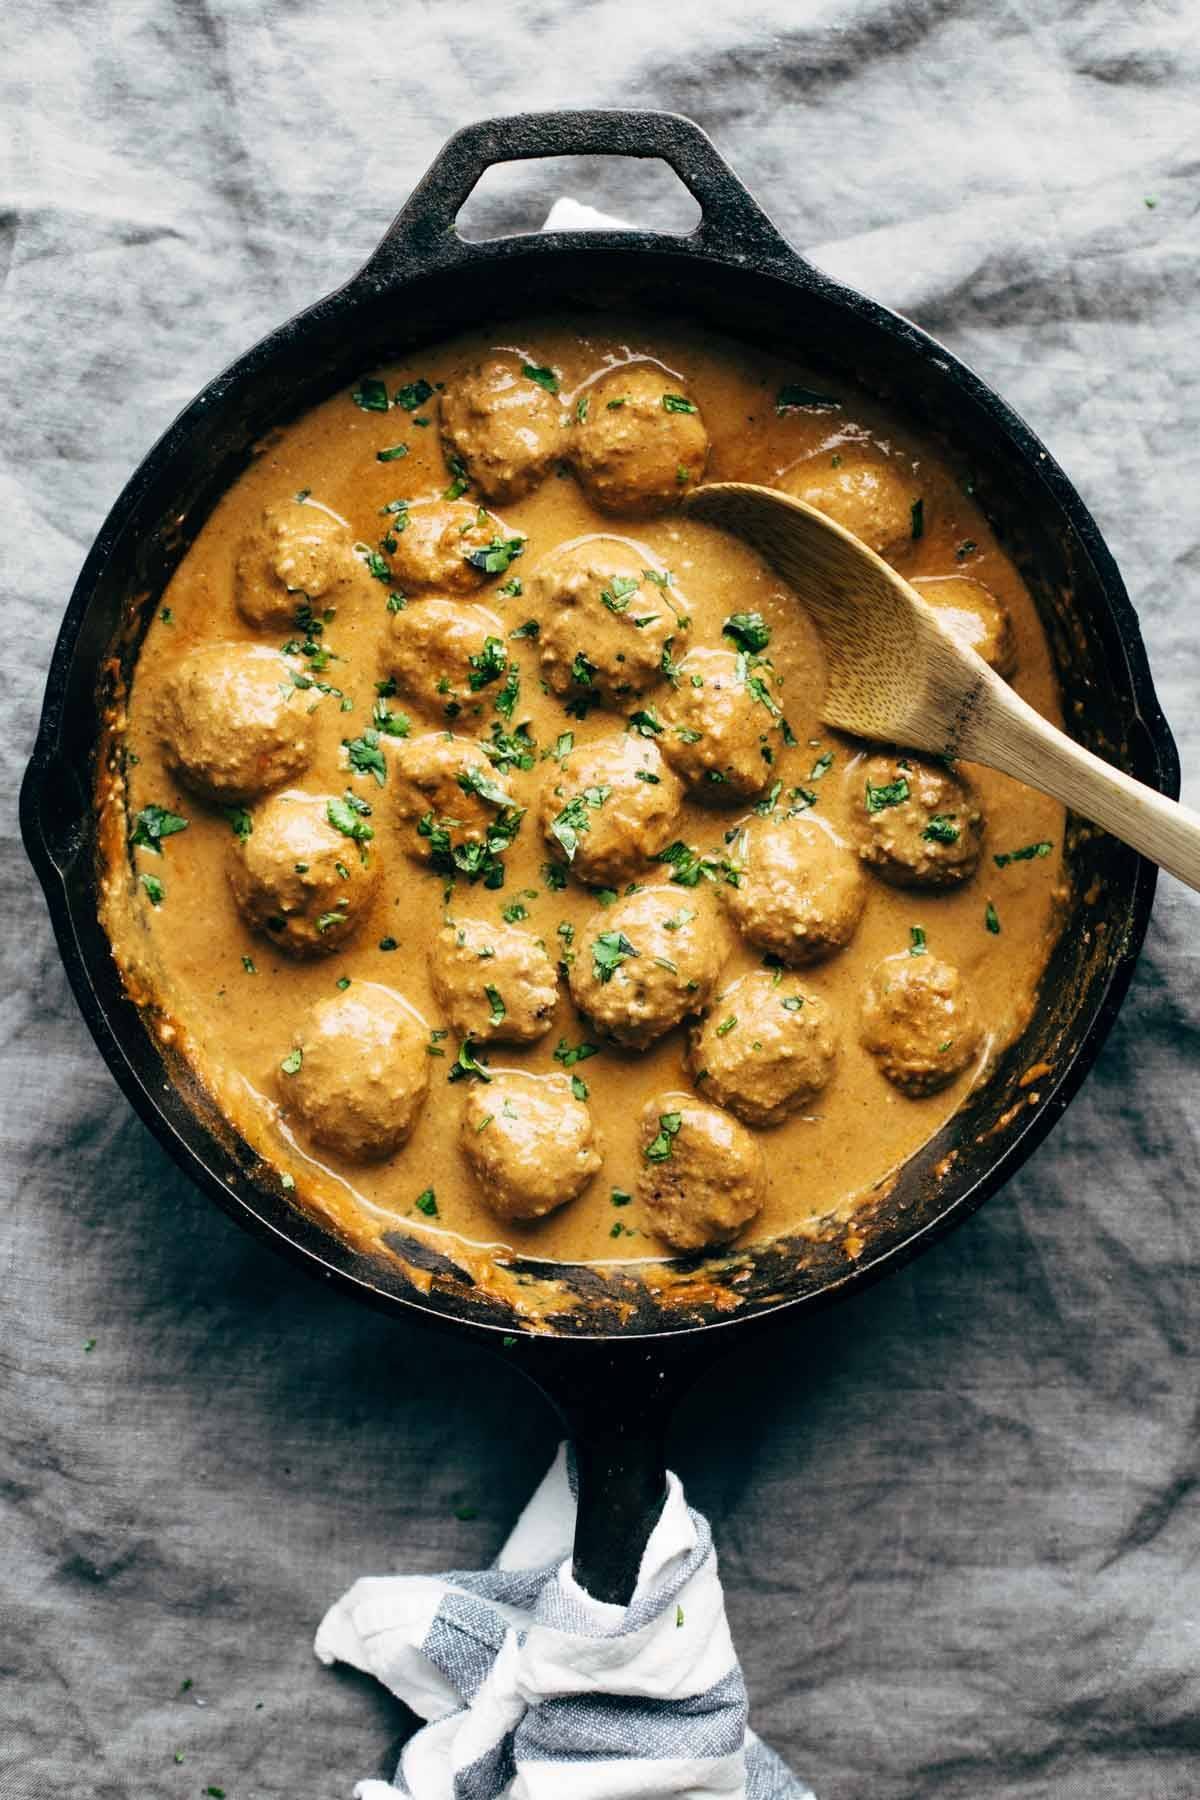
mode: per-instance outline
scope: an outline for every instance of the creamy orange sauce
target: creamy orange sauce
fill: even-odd
[[[642,1053],[607,1047],[580,1066],[604,1154],[603,1167],[580,1198],[536,1224],[498,1224],[473,1186],[457,1145],[463,1087],[445,1079],[458,1045],[452,1035],[439,1041],[427,1103],[405,1148],[381,1164],[343,1163],[311,1145],[288,1113],[284,1060],[299,1018],[342,979],[382,983],[407,999],[432,1031],[444,1028],[426,970],[427,949],[445,914],[444,879],[407,855],[384,788],[347,770],[341,742],[368,727],[389,623],[385,583],[328,622],[323,641],[335,657],[322,676],[348,699],[298,691],[295,704],[314,707],[318,750],[299,787],[338,795],[349,785],[372,805],[382,880],[369,916],[348,944],[318,961],[291,960],[242,921],[226,879],[233,834],[224,812],[184,789],[165,763],[155,715],[160,685],[183,653],[210,641],[241,638],[279,647],[288,632],[252,632],[233,604],[238,546],[268,506],[306,489],[371,546],[385,533],[387,502],[440,495],[449,481],[438,438],[436,400],[416,411],[366,412],[344,390],[274,435],[215,510],[172,579],[140,652],[125,725],[128,818],[153,801],[189,820],[157,856],[138,848],[109,872],[106,919],[120,959],[180,1027],[194,1069],[246,1140],[289,1181],[298,1202],[367,1237],[396,1216],[419,1230],[560,1261],[663,1256],[636,1203],[614,1209],[610,1192],[637,1187],[636,1117],[650,1096],[689,1085],[682,1026]],[[1053,938],[1062,888],[1063,811],[1057,804],[986,769],[968,768],[986,819],[985,851],[975,878],[951,892],[899,891],[871,875],[866,913],[848,949],[799,973],[800,986],[827,1002],[841,1038],[837,1073],[810,1110],[759,1136],[769,1169],[767,1204],[739,1242],[818,1230],[843,1219],[943,1125],[995,1057],[1023,1031]],[[504,328],[503,343],[560,372],[564,415],[596,373],[632,355],[655,357],[699,402],[711,439],[708,478],[770,481],[795,462],[867,440],[916,470],[924,497],[923,530],[901,564],[908,578],[967,574],[985,583],[1011,612],[1018,664],[1014,687],[1043,715],[1061,724],[1049,652],[1028,593],[954,469],[929,447],[894,429],[864,397],[842,392],[840,408],[776,410],[777,390],[804,372],[696,329],[542,319]],[[861,787],[862,747],[820,727],[821,657],[812,630],[780,580],[739,543],[676,515],[632,522],[593,511],[573,476],[553,473],[526,499],[494,509],[527,543],[522,557],[473,597],[503,619],[508,655],[521,665],[521,698],[510,724],[524,720],[541,750],[568,726],[582,747],[655,695],[568,719],[558,698],[541,690],[537,643],[508,636],[532,616],[528,599],[499,592],[562,542],[597,532],[631,538],[670,571],[692,621],[690,646],[720,647],[725,617],[758,610],[773,632],[769,651],[795,746],[779,746],[772,778],[816,793],[818,815],[849,836],[849,800]],[[858,1041],[859,996],[877,960],[908,948],[914,927],[973,987],[988,1034],[981,1061],[940,1093],[914,1101],[890,1086]],[[456,911],[498,921],[515,902],[554,955],[563,922],[581,927],[597,899],[572,878],[563,892],[548,888],[536,797],[547,763],[503,777],[527,812],[499,892],[458,882]],[[494,332],[461,339],[405,364],[372,371],[394,390],[419,378],[449,385],[496,343]],[[491,1066],[553,1071],[556,1045],[597,1039],[561,984],[553,1027],[538,1045],[493,1047]],[[753,808],[686,803],[677,836],[708,852]],[[453,729],[486,734],[495,715],[492,688]],[[761,952],[737,939],[721,985],[762,964]],[[992,854],[1047,839],[1052,854],[996,868]],[[447,725],[398,698],[417,732]],[[159,878],[163,902],[154,908],[136,874]],[[380,463],[376,452],[404,441],[405,457]],[[436,1193],[436,1219],[415,1208],[427,1190]],[[1001,930],[984,925],[989,901]]]

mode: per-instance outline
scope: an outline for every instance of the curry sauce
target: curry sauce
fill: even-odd
[[[859,463],[900,475],[914,498],[891,556],[908,580],[970,578],[993,597],[1006,634],[1001,657],[1017,691],[1047,719],[1062,724],[1049,652],[1030,596],[946,453],[897,428],[866,398],[708,332],[647,322],[550,318],[460,339],[364,377],[274,433],[218,504],[172,578],[144,638],[121,727],[128,846],[106,872],[104,920],[131,985],[153,1001],[222,1111],[305,1206],[365,1238],[396,1217],[418,1231],[559,1261],[659,1258],[671,1252],[642,1201],[647,1143],[638,1118],[657,1097],[703,1095],[689,1043],[695,1012],[645,1044],[621,1043],[572,1001],[569,962],[636,890],[662,884],[719,919],[724,949],[715,988],[696,1009],[723,1024],[722,997],[739,978],[766,971],[784,995],[810,996],[829,1025],[833,1076],[781,1122],[748,1124],[765,1161],[765,1199],[738,1242],[816,1231],[843,1219],[939,1129],[1027,1024],[1062,909],[1064,813],[1058,804],[986,768],[960,766],[977,802],[982,844],[974,874],[943,886],[898,885],[865,859],[866,901],[847,941],[795,967],[740,930],[731,905],[748,822],[808,816],[856,847],[870,748],[821,727],[821,647],[792,594],[747,547],[680,514],[665,487],[643,508],[634,492],[583,481],[572,447],[625,369],[650,370],[692,434],[666,478],[835,485]],[[164,697],[186,657],[231,642],[275,651],[305,760],[272,786],[338,799],[349,820],[344,857],[365,898],[332,942],[288,947],[230,879],[266,799],[221,803],[185,780],[164,736]],[[731,651],[762,685],[762,774],[757,794],[706,789],[692,771],[663,843],[630,874],[582,881],[546,808],[546,782],[619,731],[655,755],[682,656]],[[428,1082],[401,1148],[363,1159],[320,1147],[294,1103],[297,1032],[310,1007],[368,983],[400,997],[428,1066]],[[537,572],[565,546],[616,538],[655,582],[645,592],[672,629],[650,686],[593,695],[549,663],[554,623]],[[591,1120],[597,1165],[576,1197],[537,1220],[499,1216],[462,1145],[463,1116],[486,1120],[487,1079],[506,1071],[564,1077]],[[485,609],[496,668],[459,692],[421,681],[424,653],[396,679],[395,620],[438,597],[403,590],[407,510],[436,499],[483,509],[465,550],[482,578],[462,604]],[[430,952],[448,917],[518,927],[541,946],[558,976],[536,1039],[480,1045],[452,1030],[430,975]],[[954,1079],[930,1092],[905,1091],[863,1041],[863,994],[883,958],[934,956],[959,972],[982,1025],[977,1049]],[[406,744],[445,731],[502,752],[492,769],[519,823],[476,877],[439,860],[399,805]],[[294,623],[252,622],[237,601],[238,567],[269,509],[300,498],[343,524],[363,572],[324,606],[296,591]],[[530,491],[495,501],[506,476],[444,441],[439,425],[468,375],[499,350],[533,373],[549,445]]]

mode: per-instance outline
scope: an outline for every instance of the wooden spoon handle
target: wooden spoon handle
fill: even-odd
[[[1200,815],[1141,783],[1091,753],[1042,718],[1015,693],[994,678],[985,683],[957,746],[959,754],[993,767],[1062,802],[1073,811],[1105,829],[1196,890],[1200,890]]]

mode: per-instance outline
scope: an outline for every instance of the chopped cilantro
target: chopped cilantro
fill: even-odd
[[[640,953],[622,931],[599,933],[593,943],[593,969],[595,977],[602,984],[609,982],[617,969],[628,959],[638,957]]]
[[[559,391],[559,381],[557,376],[551,368],[522,362],[521,372],[526,378],[534,382],[549,393],[556,395]]]
[[[350,397],[362,410],[386,412],[390,408],[386,384],[378,378],[362,378]]]
[[[639,591],[640,583],[637,578],[629,576],[614,576],[608,586],[601,589],[600,598],[603,605],[611,612],[618,615],[625,613],[630,605],[633,595]]]
[[[569,800],[550,823],[550,830],[569,860],[573,860],[578,850],[580,837],[590,829],[589,809],[599,811],[611,794],[611,786],[591,786]]]
[[[995,935],[999,935],[1001,931],[1001,926],[998,914],[993,903],[990,899],[986,902],[985,913],[985,926],[988,932]]]
[[[952,844],[958,841],[961,834],[960,829],[955,823],[953,815],[940,814],[932,816],[922,833],[923,839],[942,844]]]
[[[664,729],[653,709],[640,709],[628,715],[628,724],[641,735],[645,737],[651,737],[661,735]]]
[[[486,545],[466,553],[465,560],[476,569],[489,575],[503,574],[507,571],[511,563],[524,552],[526,541],[524,537],[503,538],[496,536]]]
[[[494,985],[489,984],[485,986],[484,992],[490,1007],[489,1024],[494,1028],[500,1025],[505,1019],[507,1011],[504,1001],[499,991]]]
[[[438,1209],[435,1190],[427,1187],[416,1199],[414,1204],[418,1210],[428,1217],[438,1217]]]
[[[405,738],[409,736],[411,728],[411,719],[402,712],[394,712],[389,709],[384,699],[377,697],[372,710],[372,726],[375,731],[390,737]]]
[[[394,404],[406,412],[413,413],[431,397],[434,391],[430,383],[422,377],[414,382],[403,385],[396,392]]]
[[[502,770],[516,769],[527,770],[533,768],[536,761],[536,743],[530,734],[527,722],[520,724],[511,732],[506,732],[499,721],[492,721],[490,739],[481,741],[480,746],[494,766]]]
[[[158,855],[162,855],[161,840],[188,828],[188,820],[154,803],[150,803],[136,815],[130,841],[133,846],[149,849]]]
[[[371,808],[347,790],[342,798],[332,797],[327,801],[326,814],[328,821],[338,832],[363,846],[374,837],[374,828],[368,823],[364,814],[371,813]]]
[[[684,396],[669,392],[665,392],[662,397],[662,408],[669,413],[696,414],[698,410],[696,404]]]
[[[300,1047],[296,1047],[281,1061],[280,1068],[283,1073],[290,1076],[299,1072],[303,1062],[303,1052]]]
[[[770,643],[771,633],[759,612],[737,612],[726,619],[722,628],[723,634],[733,640],[741,650],[751,654],[761,654]]]
[[[866,811],[872,815],[904,802],[909,798],[910,790],[908,782],[902,775],[889,783],[874,785],[868,780],[865,789]]]
[[[913,925],[910,929],[910,943],[909,954],[913,956],[919,956],[927,953],[926,933],[923,927]]]
[[[793,995],[784,998],[780,1003],[785,1011],[794,1012],[801,1010],[804,1004],[804,998],[799,995]]]
[[[507,673],[504,681],[494,698],[494,705],[497,712],[507,719],[511,719],[520,695],[520,682],[519,667],[514,661],[507,664]]]
[[[577,1075],[573,1074],[570,1079],[572,1094],[576,1101],[583,1103],[589,1098],[589,1088],[585,1081]]]
[[[911,530],[911,537],[913,541],[921,539],[924,532],[924,503],[923,498],[919,498],[912,503],[910,510]]]
[[[161,905],[165,896],[165,889],[163,883],[155,875],[143,872],[138,876],[152,906],[156,908]]]
[[[447,1081],[454,1082],[473,1077],[487,1083],[493,1079],[485,1064],[479,1061],[469,1040],[465,1040],[460,1045],[458,1054],[448,1073]]]
[[[469,656],[470,672],[468,684],[471,692],[477,692],[504,674],[507,666],[507,660],[502,638],[489,635],[485,639],[482,650]]]
[[[407,443],[400,443],[376,452],[376,461],[386,463],[405,457],[409,452],[409,447]]]
[[[553,1054],[553,1059],[567,1069],[600,1053],[600,1047],[585,1040],[574,1046],[569,1045],[566,1038],[561,1038]]]
[[[534,619],[530,619],[509,634],[510,639],[525,639],[536,640],[540,633],[540,623]]]
[[[659,1116],[659,1130],[657,1135],[645,1148],[643,1154],[646,1161],[659,1162],[667,1160],[673,1152],[673,1141],[681,1129],[682,1117],[679,1112],[668,1112]]]
[[[809,774],[809,780],[820,780],[832,765],[835,759],[835,752],[826,750],[814,763]]]
[[[371,775],[379,786],[383,786],[386,780],[387,764],[383,753],[379,747],[379,731],[373,728],[365,730],[359,738],[352,740],[342,740],[351,768],[358,773]],[[400,719],[405,716],[388,714],[385,706],[384,712],[389,719]],[[406,731],[397,735],[407,735],[407,720],[405,720]]]
[[[1024,846],[1011,852],[996,853],[993,858],[996,867],[1003,868],[1014,862],[1044,858],[1050,854],[1053,848],[1053,842],[1044,840]]]

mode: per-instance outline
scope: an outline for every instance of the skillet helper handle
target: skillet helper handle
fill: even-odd
[[[361,274],[382,281],[415,264],[414,270],[452,267],[460,257],[473,253],[454,228],[461,207],[487,169],[498,163],[564,156],[603,155],[661,159],[671,167],[701,207],[702,218],[695,232],[687,236],[660,236],[659,241],[679,252],[707,251],[733,260],[786,261],[793,270],[799,258],[697,124],[683,115],[657,111],[575,110],[520,114],[480,121],[461,129],[448,140],[384,236]],[[644,240],[653,233],[623,231],[585,234],[590,239]]]

